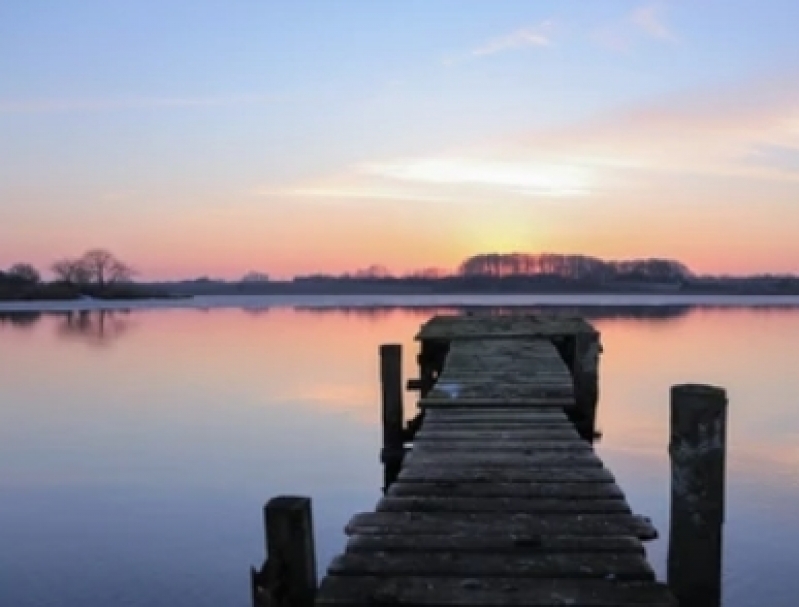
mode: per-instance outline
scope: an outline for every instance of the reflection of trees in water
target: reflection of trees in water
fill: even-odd
[[[63,311],[44,312],[34,311],[6,312],[0,313],[0,326],[6,325],[12,328],[23,329],[29,329],[45,318],[55,319],[57,323],[56,333],[59,337],[67,339],[80,339],[95,345],[104,345],[117,339],[127,332],[132,326],[130,318],[131,311],[126,309],[121,310]]]
[[[271,308],[264,306],[265,307],[249,308],[243,308],[243,311],[247,314],[253,316],[259,316],[264,315],[269,313]]]
[[[22,311],[20,312],[0,313],[0,324],[7,324],[13,327],[22,329],[31,328],[39,322],[42,316],[42,313],[37,311]]]
[[[323,307],[305,306],[295,306],[291,309],[296,313],[318,315],[341,315],[361,318],[376,322],[398,314],[405,316],[415,316],[423,319],[438,314],[457,314],[461,311],[455,307],[412,307],[386,305],[382,306],[327,306]]]
[[[60,337],[67,339],[79,339],[94,345],[106,345],[116,340],[126,333],[132,325],[129,318],[130,310],[95,310],[93,311],[74,311],[61,314],[62,319],[58,326],[57,333]]]
[[[412,307],[381,305],[379,306],[347,306],[326,307],[298,306],[293,309],[297,312],[322,315],[329,314],[341,314],[376,319],[384,318],[397,313],[421,317],[427,317],[439,314],[460,314],[483,315],[543,314],[576,315],[595,320],[610,319],[673,320],[687,315],[695,306],[683,305],[651,306],[567,306],[549,305],[527,306],[418,306]]]

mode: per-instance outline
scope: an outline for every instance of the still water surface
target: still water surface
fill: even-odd
[[[189,309],[1,315],[0,322],[0,603],[4,607],[61,606],[248,606],[249,567],[264,558],[261,506],[277,493],[313,496],[319,566],[321,570],[344,544],[342,527],[354,512],[372,509],[380,494],[377,346],[385,342],[404,342],[406,373],[412,377],[416,347],[411,337],[435,309],[306,309],[280,307],[265,309]],[[588,309],[603,338],[599,424],[604,434],[598,448],[637,512],[651,517],[664,538],[668,536],[668,390],[674,383],[699,382],[725,386],[730,400],[727,508],[724,553],[724,604],[728,607],[756,605],[794,607],[799,591],[799,382],[796,357],[799,340],[799,308]],[[666,541],[647,544],[660,579],[665,577]]]

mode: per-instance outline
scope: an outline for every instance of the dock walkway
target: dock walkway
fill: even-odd
[[[592,447],[599,339],[596,331],[581,319],[548,319],[540,317],[437,317],[428,322],[417,337],[422,342],[420,390],[421,422],[407,447],[396,478],[386,489],[374,512],[356,514],[345,528],[349,538],[344,553],[334,559],[316,595],[316,606],[335,607],[377,605],[437,607],[521,605],[624,606],[664,606],[677,604],[665,585],[657,583],[641,542],[657,537],[649,521],[632,513],[622,491]]]

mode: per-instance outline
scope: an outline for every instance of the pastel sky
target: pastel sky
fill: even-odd
[[[206,275],[233,278],[255,269],[281,278],[312,271],[339,272],[378,263],[396,272],[431,266],[451,269],[469,254],[492,251],[575,252],[614,258],[661,256],[678,258],[700,273],[799,272],[799,3],[792,0],[616,1],[331,0],[279,2],[182,0],[130,1],[27,0],[0,3],[0,268],[24,259],[46,269],[53,260],[96,246],[108,247],[151,280]]]

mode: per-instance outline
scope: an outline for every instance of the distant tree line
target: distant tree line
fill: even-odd
[[[686,265],[678,261],[666,259],[639,259],[619,261],[610,261],[583,255],[543,253],[539,254],[521,253],[500,254],[490,253],[476,255],[465,259],[453,273],[432,267],[397,276],[381,265],[372,265],[360,270],[336,276],[321,274],[314,274],[297,277],[299,281],[360,280],[418,280],[427,281],[460,279],[495,279],[547,277],[566,280],[596,283],[613,282],[679,282],[693,279],[694,275]]]
[[[672,282],[689,279],[694,275],[683,263],[667,259],[642,259],[619,261],[609,261],[583,255],[570,255],[546,253],[538,254],[517,253],[505,254],[477,254],[460,263],[458,275],[468,277],[478,276],[485,277],[531,276],[545,275],[576,280],[596,282],[619,281]]]

